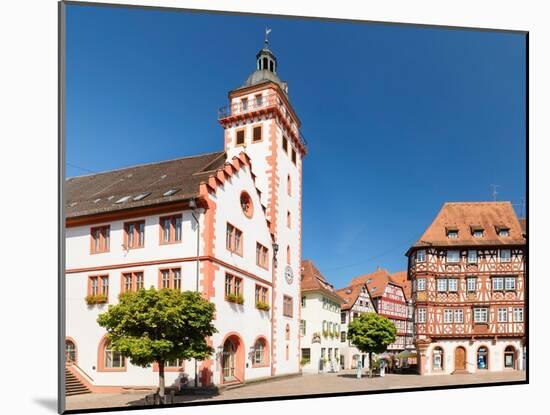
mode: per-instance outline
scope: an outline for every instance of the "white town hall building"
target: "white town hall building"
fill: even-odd
[[[216,385],[300,372],[300,306],[302,160],[307,148],[299,130],[300,122],[289,101],[287,84],[277,76],[277,60],[266,45],[257,55],[257,67],[242,86],[229,92],[229,105],[219,111],[219,121],[224,130],[223,151],[125,168],[91,175],[70,178],[65,181],[66,243],[66,335],[67,373],[95,392],[111,392],[158,385],[158,368],[154,365],[148,368],[136,367],[110,348],[103,329],[96,322],[98,315],[117,301],[120,292],[152,287],[199,291],[216,306],[214,325],[219,331],[208,340],[216,352],[210,360],[170,362],[166,370],[166,385],[176,383],[185,372],[191,385]]]

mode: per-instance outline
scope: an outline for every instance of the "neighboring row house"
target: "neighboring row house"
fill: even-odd
[[[465,202],[460,203],[445,203],[431,224],[417,241],[408,251],[408,276],[413,286],[413,300],[415,308],[415,340],[419,355],[419,370],[421,374],[454,373],[524,369],[526,333],[525,321],[526,245],[526,224],[519,221],[510,202]]]
[[[343,369],[353,369],[357,368],[358,363],[361,362],[361,367],[365,368],[369,368],[369,361],[368,354],[359,351],[347,337],[348,332],[349,323],[362,314],[376,311],[367,287],[366,283],[361,283],[337,290],[337,294],[344,300],[341,307],[340,321],[341,325],[340,337],[341,347],[340,346],[341,353],[340,364]]]
[[[301,327],[300,331],[301,341],[301,365],[304,372],[314,373],[330,371],[336,371],[340,369],[341,348],[340,335],[341,331],[340,314],[342,299],[335,291],[333,287],[310,260],[304,260],[302,264],[301,281]]]
[[[67,179],[65,183],[66,241],[66,346],[68,370],[92,391],[111,392],[158,384],[157,365],[144,368],[133,365],[110,346],[104,329],[97,324],[97,316],[111,304],[117,304],[119,293],[151,287],[198,291],[216,306],[214,325],[218,331],[208,341],[216,352],[211,358],[201,362],[176,360],[167,363],[167,385],[175,382],[186,372],[192,385],[225,384],[260,378],[300,372],[300,280],[302,231],[302,160],[307,148],[299,130],[300,122],[289,100],[287,84],[277,76],[277,59],[266,46],[256,55],[256,68],[243,85],[229,92],[229,105],[219,111],[219,121],[223,128],[223,151]]]
[[[390,319],[397,329],[396,338],[394,342],[388,346],[387,351],[396,354],[405,350],[407,344],[411,344],[411,342],[406,340],[412,319],[411,308],[407,301],[405,293],[404,287],[395,281],[387,270],[379,268],[373,273],[363,275],[352,279],[351,285],[365,284],[372,299],[376,312],[380,315]]]

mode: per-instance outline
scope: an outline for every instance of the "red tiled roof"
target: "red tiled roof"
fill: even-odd
[[[432,223],[412,247],[441,246],[516,245],[525,244],[525,240],[520,223],[510,202],[447,202],[443,206]],[[505,227],[509,229],[509,237],[499,237],[496,230],[500,227]],[[475,228],[482,228],[484,233],[482,238],[474,238],[471,230]],[[458,231],[458,237],[453,239],[447,238],[447,230],[451,228]]]
[[[410,299],[412,294],[412,286],[411,281],[407,279],[407,272],[405,271],[401,271],[395,273],[390,276],[390,279],[397,284],[403,287],[403,288],[404,293],[406,301]]]
[[[343,300],[341,307],[342,310],[348,310],[352,308],[356,302],[359,295],[360,295],[362,287],[366,284],[359,284],[353,285],[335,291]]]
[[[323,293],[339,303],[343,303],[343,300],[336,292],[332,286],[317,268],[311,260],[302,260],[301,287],[301,291],[304,292],[318,291]]]
[[[386,286],[389,281],[390,274],[386,269],[378,268],[374,273],[366,274],[353,278],[350,285],[362,284],[366,284],[370,294],[373,299],[380,296],[384,293]]]

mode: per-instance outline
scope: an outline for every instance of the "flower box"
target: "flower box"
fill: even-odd
[[[85,297],[85,300],[88,305],[102,304],[107,302],[107,298],[105,295],[99,294],[101,295],[89,295]]]
[[[269,311],[270,309],[270,308],[269,304],[259,301],[256,304],[256,308],[260,309],[258,310]]]
[[[242,295],[231,294],[227,294],[226,296],[226,300],[230,302],[236,303],[241,305],[244,303],[244,299]]]

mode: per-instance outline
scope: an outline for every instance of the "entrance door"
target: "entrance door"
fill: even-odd
[[[504,367],[508,369],[515,369],[515,350],[512,346],[508,346],[505,350],[504,355]]]
[[[455,370],[465,370],[466,368],[466,362],[465,349],[462,347],[457,347],[455,350]]]
[[[222,355],[223,361],[223,372],[224,382],[235,380],[235,360],[236,348],[233,342],[229,339],[224,343],[223,357]]]

